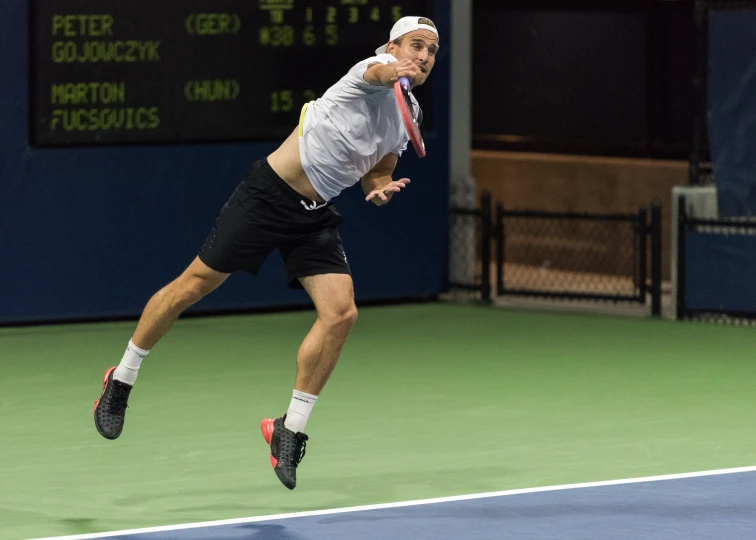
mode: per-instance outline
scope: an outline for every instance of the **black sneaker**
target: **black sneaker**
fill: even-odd
[[[296,471],[298,466],[305,454],[306,444],[308,436],[303,433],[295,433],[285,428],[284,423],[286,415],[275,419],[264,419],[261,423],[261,430],[266,442],[270,445],[270,460],[276,474],[281,482],[292,491],[296,486]]]
[[[99,399],[95,402],[94,409],[94,420],[97,431],[107,439],[113,440],[119,437],[123,429],[128,399],[132,386],[120,381],[113,379],[113,373],[116,367],[112,367],[105,372],[103,379],[103,391]]]

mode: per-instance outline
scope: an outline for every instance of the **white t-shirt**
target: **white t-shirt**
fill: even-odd
[[[323,199],[327,201],[337,196],[340,192],[356,183],[384,157],[390,153],[401,155],[406,148],[409,140],[392,87],[370,85],[363,77],[368,65],[377,63],[386,64],[397,61],[391,54],[381,54],[362,61],[352,67],[345,76],[325,92],[322,97],[308,104],[299,136],[300,154],[303,168],[314,188]],[[421,113],[416,99],[411,96],[416,115]]]

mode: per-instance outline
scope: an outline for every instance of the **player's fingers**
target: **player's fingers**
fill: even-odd
[[[383,191],[384,190],[375,190],[369,194],[367,198],[368,201],[377,197],[383,199],[381,200],[387,201],[387,199]]]
[[[419,73],[419,69],[416,64],[407,60],[405,64],[404,62],[397,67],[397,73],[401,73],[403,75],[411,75]]]
[[[403,178],[395,181],[398,183],[400,183],[404,186],[412,181],[408,178]]]

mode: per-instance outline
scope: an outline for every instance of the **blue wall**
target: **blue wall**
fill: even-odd
[[[712,7],[709,18],[708,126],[711,153],[718,194],[720,216],[724,217],[756,215],[756,113],[756,57],[753,53],[756,48],[756,9],[718,9]]]
[[[685,301],[687,309],[692,310],[737,313],[756,313],[756,290],[753,286],[753,276],[756,269],[756,236],[734,232],[726,233],[718,233],[687,231],[685,241]]]
[[[218,211],[250,165],[276,148],[276,140],[269,143],[137,146],[39,149],[28,146],[28,0],[4,0],[0,12],[0,63],[3,67],[0,100],[0,323],[138,315],[151,294],[178,275],[195,256]],[[345,192],[334,201],[347,220],[340,230],[354,275],[357,301],[436,295],[444,288],[447,267],[448,153],[448,39],[433,73],[433,108],[424,112],[434,116],[434,133],[425,134],[429,157],[420,161],[410,149],[401,159],[396,174],[412,178],[411,186],[382,209],[364,202],[359,185]],[[224,310],[304,304],[309,301],[305,293],[286,289],[282,262],[274,252],[256,280],[245,274],[233,275],[224,285],[197,305],[193,310]],[[449,35],[449,0],[439,1],[433,15],[443,37]],[[344,58],[344,72],[372,51],[355,51],[355,58]]]

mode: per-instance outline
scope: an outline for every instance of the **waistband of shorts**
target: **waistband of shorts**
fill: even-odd
[[[296,200],[296,204],[300,205],[300,201],[303,201],[306,205],[307,203],[314,204],[318,207],[317,210],[323,209],[331,205],[331,202],[323,203],[311,200],[298,192],[293,188],[275,172],[269,164],[266,157],[258,161],[258,164],[261,168],[261,173],[267,177],[275,181],[276,185],[285,193],[293,199]]]

